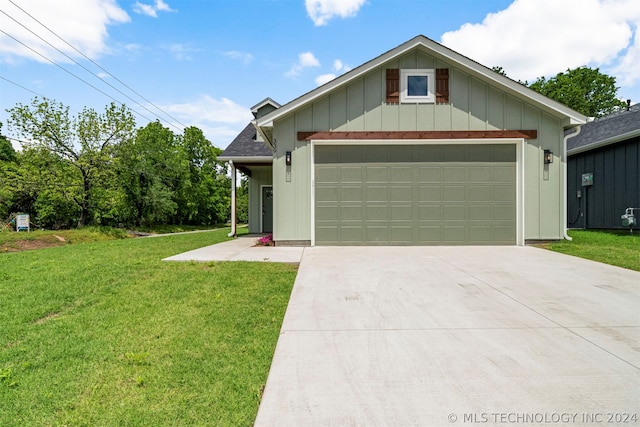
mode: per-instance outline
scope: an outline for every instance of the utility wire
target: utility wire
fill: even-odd
[[[181,122],[170,114],[165,111],[136,91],[128,85],[85,54],[63,38],[57,33],[38,20],[38,19],[12,1],[9,0],[10,3],[22,11],[26,15],[35,21],[60,40],[88,61],[106,73],[119,83],[141,98],[169,118],[185,128],[189,127]]]
[[[23,46],[36,54],[50,63],[54,65],[67,73],[81,81],[94,89],[112,100],[118,104],[125,106],[124,104],[116,99],[112,96],[90,83],[55,62],[19,40],[10,34],[0,28],[0,32],[4,34]],[[132,109],[132,111],[147,120],[152,122],[152,120],[141,113],[137,111]]]
[[[186,128],[188,127],[177,119],[159,107],[142,95],[133,89],[96,62],[90,58],[51,29],[11,0],[8,1],[28,16],[80,55],[86,59],[126,88],[151,105],[166,116],[175,122]],[[4,11],[0,11],[5,15],[47,44],[81,67],[130,100],[159,118],[163,119],[157,114],[127,95],[79,63],[74,59],[31,30]],[[167,121],[170,125],[179,130],[183,130],[173,124]]]

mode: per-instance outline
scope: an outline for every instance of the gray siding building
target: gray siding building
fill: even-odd
[[[568,160],[567,167],[567,224],[569,228],[598,229],[623,229],[621,218],[627,208],[640,208],[640,104],[636,104],[628,109],[593,121],[581,126],[579,133],[575,136],[568,138],[567,145]],[[635,214],[640,214],[640,209]]]

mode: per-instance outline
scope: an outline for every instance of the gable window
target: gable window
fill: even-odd
[[[436,69],[386,69],[386,104],[411,103],[428,103],[445,104],[449,103],[449,69],[445,68],[440,68]]]
[[[400,72],[400,103],[435,103],[435,73],[433,69],[402,69]]]

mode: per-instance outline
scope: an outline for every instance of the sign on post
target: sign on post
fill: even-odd
[[[16,230],[17,232],[25,230],[28,232],[30,231],[30,226],[29,215],[27,214],[18,214],[20,215],[16,215]]]

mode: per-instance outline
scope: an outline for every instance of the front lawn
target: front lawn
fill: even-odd
[[[634,270],[640,271],[640,232],[636,231],[633,235],[628,232],[620,232],[612,233],[599,231],[571,230],[568,234],[574,239],[571,241],[562,241],[550,244],[545,247],[551,250],[588,259]]]
[[[0,426],[7,426],[143,426],[186,425],[249,426],[254,421],[297,268],[286,264],[231,262],[223,263],[183,263],[161,262],[165,257],[225,240],[228,228],[213,232],[66,245],[42,250],[0,254]]]

